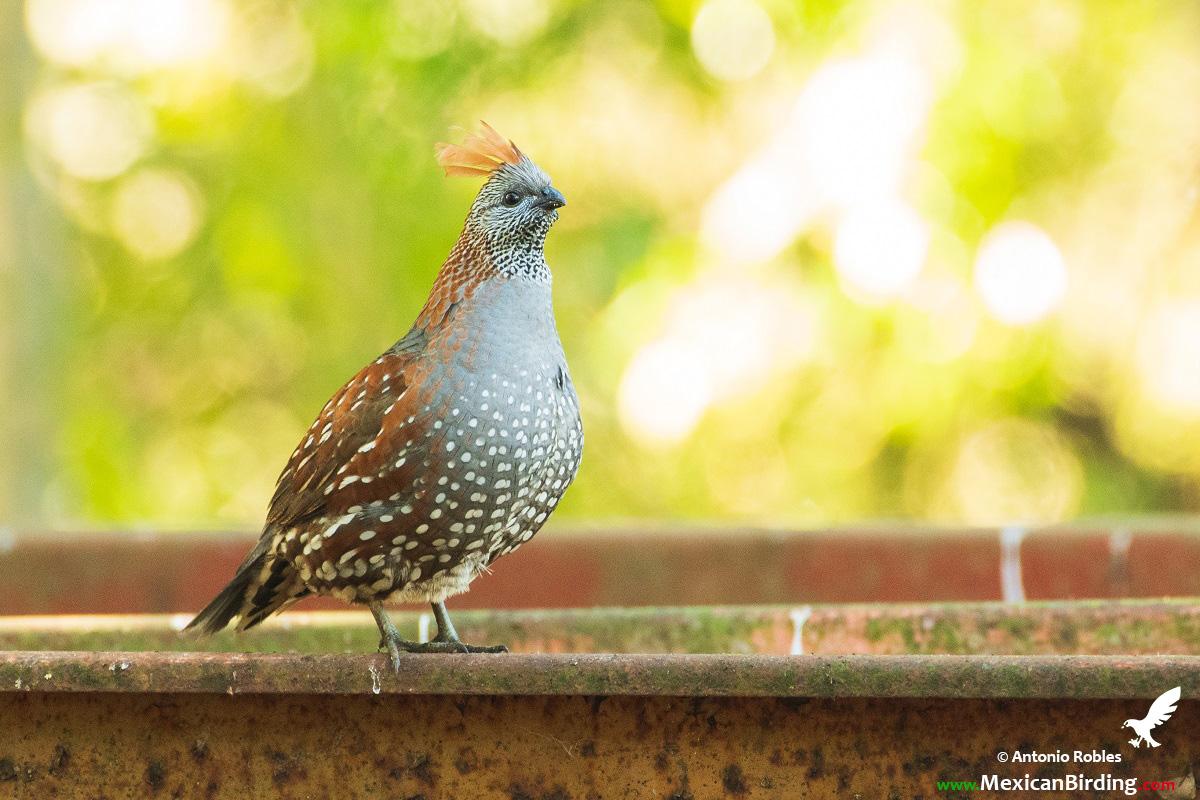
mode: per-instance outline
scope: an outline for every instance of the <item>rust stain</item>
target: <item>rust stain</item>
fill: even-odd
[[[1200,752],[1200,728],[1180,724],[1170,730],[1169,747],[1135,751],[1124,743],[1117,720],[1145,713],[1143,700],[1016,700],[920,698],[829,698],[800,703],[784,698],[655,697],[386,695],[381,697],[325,695],[150,695],[8,693],[0,696],[0,796],[15,799],[125,797],[282,798],[353,797],[569,800],[621,797],[768,799],[772,798],[935,797],[937,780],[978,780],[983,773],[1020,778],[1030,766],[996,762],[998,750],[1051,752],[1068,746],[1122,753],[1122,762],[1103,766],[1071,764],[1038,765],[1039,775],[1109,772],[1121,778],[1189,775]],[[1195,718],[1200,702],[1184,700],[1178,717]]]

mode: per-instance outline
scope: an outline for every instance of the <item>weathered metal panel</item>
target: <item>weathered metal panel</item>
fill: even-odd
[[[1005,778],[1081,776],[1140,787],[1147,781],[1169,781],[1185,788],[1160,797],[1191,798],[1200,738],[1200,656],[1026,656],[406,655],[397,674],[382,655],[296,654],[0,652],[0,797],[16,800],[126,798],[348,798],[558,800],[608,800],[612,798],[918,798],[975,796],[937,789],[937,781],[980,781],[985,774]],[[1123,720],[1144,716],[1152,698],[1179,685],[1185,700],[1159,733],[1160,749],[1132,748]],[[1116,763],[1018,764],[998,761],[997,752],[1075,752],[1120,755]],[[1011,796],[1125,796],[1110,792],[1015,793]]]
[[[439,799],[552,800],[839,798],[968,798],[979,793],[938,791],[937,780],[980,780],[982,775],[1052,777],[1072,773],[1094,778],[1106,774],[1123,781],[1174,780],[1181,782],[1195,766],[1200,726],[1179,724],[1162,732],[1163,748],[1135,750],[1126,743],[1121,720],[1145,714],[1146,701],[826,698],[719,698],[715,697],[356,695],[263,694],[233,697],[215,694],[8,693],[0,696],[0,796],[20,800],[122,798],[204,798],[211,800]],[[998,764],[997,751],[1075,751],[1120,753],[1124,760],[1114,764]],[[1013,797],[1121,797],[1121,791],[1054,793],[1014,792]],[[1185,700],[1176,716],[1195,721],[1200,704]]]

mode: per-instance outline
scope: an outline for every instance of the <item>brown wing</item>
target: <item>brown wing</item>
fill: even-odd
[[[333,514],[348,523],[376,496],[375,491],[391,486],[413,486],[415,470],[423,463],[426,439],[421,430],[426,419],[418,420],[414,410],[421,401],[417,385],[431,365],[422,356],[428,342],[424,330],[416,329],[390,350],[358,373],[330,399],[290,458],[271,501],[264,533],[227,587],[187,627],[211,633],[221,629],[237,616],[239,630],[249,627],[308,593],[307,578],[296,573],[289,555],[306,546],[321,529],[332,530],[321,521]],[[324,559],[326,544],[334,547],[330,554],[345,550],[353,544],[339,539],[320,543]],[[412,463],[397,464],[396,444],[402,449],[414,447]]]
[[[400,411],[412,401],[413,374],[426,343],[423,332],[415,331],[349,380],[328,402],[290,458],[278,481],[267,515],[267,528],[285,530],[352,505],[353,492],[338,491],[347,475],[370,474],[386,456],[386,447],[374,452],[384,428],[385,418],[390,412]]]

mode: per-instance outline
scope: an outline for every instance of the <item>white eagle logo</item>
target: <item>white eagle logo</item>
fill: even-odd
[[[1153,702],[1146,717],[1140,720],[1130,719],[1126,720],[1122,727],[1132,728],[1137,735],[1134,739],[1128,740],[1136,749],[1143,741],[1150,747],[1157,747],[1161,744],[1151,737],[1150,731],[1170,718],[1176,707],[1181,695],[1181,687],[1176,687],[1165,692]]]

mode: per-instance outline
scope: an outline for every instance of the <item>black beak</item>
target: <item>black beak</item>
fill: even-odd
[[[542,199],[535,206],[550,211],[565,206],[566,202],[564,196],[556,188],[549,187],[542,192]]]

